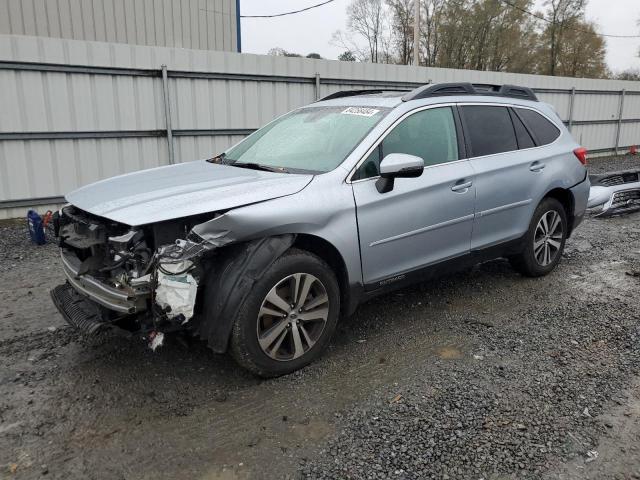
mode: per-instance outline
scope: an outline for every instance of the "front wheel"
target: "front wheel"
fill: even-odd
[[[525,236],[523,252],[509,259],[513,267],[522,274],[531,277],[544,276],[551,272],[559,262],[564,248],[568,231],[566,213],[562,204],[554,198],[546,198],[540,203],[535,211],[528,231]]]
[[[314,255],[301,250],[291,249],[276,261],[256,284],[236,317],[231,338],[231,353],[238,363],[259,376],[272,377],[287,374],[303,367],[321,355],[327,346],[336,326],[340,309],[339,287],[335,275],[327,264]]]

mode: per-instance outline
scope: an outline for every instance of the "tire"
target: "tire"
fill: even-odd
[[[238,364],[260,377],[274,377],[290,373],[307,365],[319,357],[325,350],[335,330],[340,310],[340,293],[336,276],[327,264],[315,255],[302,250],[290,249],[273,263],[257,282],[239,311],[232,329],[230,344],[230,352]],[[308,293],[302,298],[306,289]]]
[[[530,277],[538,277],[546,275],[553,271],[561,259],[567,236],[568,228],[566,211],[561,203],[554,198],[549,197],[542,200],[535,211],[524,239],[524,247],[521,253],[509,258],[510,262],[514,269],[523,275]],[[556,217],[559,223],[551,231],[552,224],[556,224]]]

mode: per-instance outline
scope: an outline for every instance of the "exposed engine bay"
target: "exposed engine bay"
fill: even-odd
[[[187,238],[193,226],[215,217],[215,213],[137,227],[132,227],[87,213],[73,206],[65,206],[54,219],[54,226],[61,250],[62,261],[67,281],[67,292],[58,291],[59,296],[76,297],[75,293],[81,294],[74,302],[81,303],[85,297],[97,305],[93,317],[103,327],[115,328],[127,332],[145,335],[151,332],[168,331],[181,328],[196,315],[197,290],[203,279],[202,256],[214,248],[205,242],[198,243]],[[76,292],[68,292],[69,286]]]
[[[292,245],[296,237],[292,233],[250,239],[244,231],[242,238],[228,227],[233,221],[228,214],[209,213],[133,227],[89,213],[69,204],[54,215],[54,230],[58,239],[66,282],[50,291],[53,301],[65,320],[88,335],[108,330],[145,339],[153,350],[162,344],[165,333],[186,330],[206,341],[211,349],[219,354],[225,352],[235,316],[256,281],[270,265]],[[204,316],[215,321],[201,322]]]

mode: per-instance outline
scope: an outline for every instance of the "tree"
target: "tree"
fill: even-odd
[[[536,73],[550,75],[597,78],[605,78],[610,75],[605,61],[606,49],[605,40],[598,34],[595,24],[584,19],[584,11],[586,0],[546,0],[548,9],[545,15],[547,20],[540,35],[538,50],[539,61]]]
[[[317,59],[322,59],[322,57],[317,53],[310,53],[306,55],[306,58]]]
[[[531,16],[537,0],[420,0],[421,15],[420,28],[420,58],[425,66],[507,72],[588,77],[604,77],[609,74],[605,61],[605,42],[596,30],[596,25],[585,20],[584,11],[587,0],[544,0],[544,10]],[[347,50],[357,59],[362,61],[409,64],[413,58],[413,33],[415,0],[352,0],[347,9],[348,17],[348,32],[335,32],[333,42]]]
[[[411,61],[413,57],[413,48],[414,0],[386,0],[391,13],[391,39],[392,51],[396,58],[397,63],[408,65]]]
[[[346,50],[346,51],[339,55],[337,59],[341,61],[348,61],[352,62],[356,61],[356,58],[354,54],[350,50]]]
[[[421,5],[421,16],[420,29],[421,45],[422,51],[420,57],[423,58],[426,66],[435,66],[437,63],[437,57],[439,49],[439,42],[440,24],[442,16],[442,12],[445,5],[445,0],[422,0]]]
[[[632,80],[636,81],[640,80],[640,69],[635,68],[631,68],[621,72],[614,76],[615,79],[620,80]]]
[[[517,8],[502,4],[498,9],[492,1],[486,1],[479,8],[479,15],[483,22],[486,33],[483,37],[484,55],[478,55],[475,68],[484,69],[492,71],[506,71],[520,73],[534,73],[536,66],[531,57],[537,46],[538,36],[536,32],[537,24],[525,11],[530,10],[533,6],[533,0],[511,0]]]
[[[609,74],[605,61],[606,47],[604,39],[596,33],[595,24],[575,19],[568,23],[562,37],[562,42],[557,46],[556,59],[556,67],[553,74],[564,76],[598,78],[607,78]]]
[[[584,11],[586,4],[586,0],[546,0],[545,4],[548,8],[546,16],[548,22],[545,30],[545,34],[548,44],[548,75],[556,75],[556,69],[558,65],[561,47],[564,40],[564,36],[571,27],[584,17]]]
[[[296,57],[302,57],[302,55],[297,53],[289,52],[284,49],[280,47],[274,47],[268,51],[268,55],[275,56]]]
[[[379,60],[383,36],[385,29],[382,0],[352,0],[352,3],[347,7],[348,27],[349,31],[363,38],[367,45],[367,52],[368,60],[376,64]]]
[[[427,65],[452,68],[530,73],[535,70],[535,62],[531,62],[531,55],[536,46],[536,25],[525,12],[532,7],[533,0],[512,0],[517,9],[496,0],[449,0],[438,4],[433,3],[432,22],[429,28],[429,50],[425,56]]]

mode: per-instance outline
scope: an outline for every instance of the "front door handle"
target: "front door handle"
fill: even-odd
[[[535,162],[531,164],[529,168],[531,172],[538,172],[544,169],[546,165],[543,163],[537,162]]]
[[[468,182],[454,184],[451,188],[451,191],[459,193],[466,193],[468,190],[472,185],[472,181],[468,181]]]

